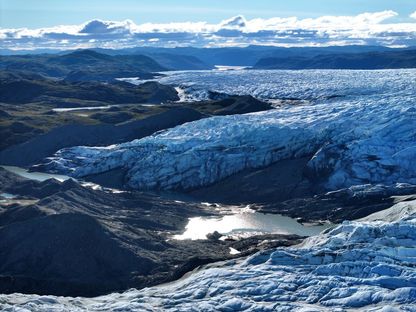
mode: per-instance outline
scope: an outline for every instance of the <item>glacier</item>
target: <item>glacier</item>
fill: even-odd
[[[126,181],[130,187],[138,189],[190,189],[210,184],[245,169],[263,167],[284,159],[308,157],[307,172],[309,178],[320,182],[327,191],[365,196],[375,194],[397,195],[396,190],[413,190],[416,183],[416,109],[414,95],[416,91],[416,70],[347,71],[279,71],[236,70],[232,71],[205,71],[172,73],[160,80],[184,90],[186,99],[207,99],[211,91],[230,94],[247,94],[279,104],[275,110],[242,115],[211,117],[172,128],[142,139],[104,147],[79,146],[60,150],[44,162],[48,170],[79,177],[123,167],[127,169]],[[306,239],[297,246],[275,248],[252,255],[201,267],[168,284],[92,298],[80,298],[16,294],[0,294],[0,311],[43,311],[315,311],[416,311],[416,201],[414,195],[400,198],[400,202],[387,209],[358,220],[348,221]],[[290,99],[292,104],[281,105],[279,100]]]
[[[168,190],[196,188],[211,184],[245,169],[264,167],[280,160],[309,156],[310,160],[307,166],[309,178],[317,180],[329,191],[356,185],[393,185],[397,183],[416,184],[416,109],[414,95],[416,91],[416,70],[350,71],[274,71],[238,70],[232,72],[221,71],[177,73],[164,78],[172,84],[183,85],[186,78],[193,83],[191,92],[198,94],[211,90],[235,94],[248,93],[259,98],[274,98],[295,97],[309,102],[296,105],[284,105],[270,111],[241,115],[211,117],[175,127],[142,139],[106,147],[75,147],[63,149],[45,161],[45,167],[50,171],[81,177],[122,167],[127,169],[126,183],[129,187],[137,189],[157,189]]]
[[[308,238],[302,243],[296,246],[263,251],[248,257],[209,265],[188,274],[178,281],[163,285],[139,290],[130,290],[120,294],[116,293],[94,298],[79,298],[15,294],[0,295],[0,310],[5,311],[134,311],[344,311],[416,311],[416,199],[399,203],[386,210],[379,212],[357,221],[346,221],[335,228]]]
[[[402,69],[398,70],[274,70],[247,70],[213,71],[209,70],[191,71],[163,72],[164,76],[156,80],[162,84],[172,85],[184,91],[182,98],[187,101],[209,100],[212,92],[224,95],[228,94],[237,95],[250,95],[264,101],[272,101],[284,99],[307,101],[323,101],[329,99],[350,98],[368,96],[376,97],[388,94],[392,95],[411,94],[415,89],[414,83],[416,78],[414,69]],[[148,80],[129,80],[133,83],[142,83]]]

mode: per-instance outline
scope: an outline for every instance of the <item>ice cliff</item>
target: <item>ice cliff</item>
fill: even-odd
[[[106,147],[74,147],[61,150],[46,161],[48,170],[80,177],[122,167],[128,168],[127,184],[132,188],[145,189],[155,188],[162,189],[186,189],[207,185],[247,168],[263,167],[279,160],[307,156],[311,157],[308,167],[309,176],[320,181],[330,190],[362,184],[381,184],[390,185],[398,182],[416,184],[416,113],[414,97],[403,95],[399,97],[374,98],[365,96],[358,99],[342,100],[305,105],[285,107],[270,111],[243,115],[213,117],[185,124],[139,140]]]

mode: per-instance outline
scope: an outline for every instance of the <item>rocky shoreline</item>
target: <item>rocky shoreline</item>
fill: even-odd
[[[255,236],[237,241],[212,239],[191,241],[170,240],[172,235],[183,231],[189,217],[207,215],[215,215],[215,211],[191,202],[182,202],[166,199],[154,194],[134,192],[113,193],[84,187],[72,180],[61,182],[50,180],[39,182],[19,177],[1,168],[0,173],[0,192],[15,195],[13,199],[2,201],[0,211],[0,292],[5,293],[30,293],[72,296],[94,296],[133,288],[142,288],[174,280],[197,267],[204,264],[246,255],[272,247],[292,245],[301,242],[301,237],[294,235],[275,235]],[[230,247],[241,251],[238,255],[230,255]],[[32,199],[29,204],[23,200]]]
[[[185,194],[102,190],[84,186],[73,180],[61,182],[52,179],[41,182],[26,179],[0,168],[0,194],[12,194],[11,198],[4,197],[0,202],[0,272],[0,292],[5,293],[31,293],[90,297],[133,288],[139,289],[175,280],[190,271],[204,264],[250,255],[258,251],[297,244],[303,241],[303,237],[292,235],[266,234],[237,239],[218,239],[222,236],[215,232],[204,240],[174,240],[172,235],[182,233],[190,217],[217,216],[219,212],[209,206],[200,204],[204,196],[230,204],[252,204],[251,208],[263,213],[275,213],[289,216],[304,224],[331,221],[335,223],[359,218],[387,208],[398,202],[412,200],[414,196],[397,196],[397,192],[386,189],[358,195],[347,189],[320,195],[302,193],[303,197],[289,198],[293,188],[288,185],[287,192],[283,190],[278,194],[273,194],[265,189],[263,194],[253,197],[251,201],[238,200],[238,192],[256,193],[256,179],[252,179],[252,184],[245,184],[243,178],[246,173],[252,177],[258,174],[260,180],[265,178],[261,168],[256,172],[244,172],[209,188]],[[233,179],[243,180],[237,193],[228,192],[227,183],[232,183]],[[413,188],[404,188],[401,195],[416,193]],[[280,169],[283,164],[275,164],[269,173]],[[291,181],[298,186],[302,175]],[[287,178],[284,174],[274,180]],[[292,164],[299,166],[302,159]],[[272,182],[270,188],[276,189]],[[210,197],[216,192],[217,196]]]

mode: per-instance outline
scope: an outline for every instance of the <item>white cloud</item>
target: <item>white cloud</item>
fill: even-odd
[[[410,17],[416,19],[416,11],[411,14],[410,13]]]
[[[92,34],[128,34],[133,32],[136,25],[130,20],[126,20],[122,22],[105,21],[97,20],[93,20],[88,22],[83,25],[82,29],[79,30],[79,33]]]
[[[98,47],[120,48],[145,45],[159,46],[242,46],[250,44],[284,46],[315,46],[361,44],[400,46],[409,46],[416,45],[416,22],[410,23],[389,23],[389,19],[398,15],[395,11],[387,11],[364,13],[354,16],[326,16],[302,19],[295,17],[282,18],[278,17],[266,19],[258,18],[247,20],[242,16],[237,16],[223,21],[217,24],[211,24],[204,22],[192,22],[159,24],[147,23],[139,25],[130,20],[120,21],[112,21],[92,20],[80,25],[63,25],[49,28],[33,29],[22,28],[18,29],[0,29],[0,43],[3,48],[20,49],[37,47],[41,48]],[[410,15],[416,19],[416,12]]]

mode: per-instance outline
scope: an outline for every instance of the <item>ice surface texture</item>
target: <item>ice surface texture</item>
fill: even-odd
[[[379,221],[380,213],[375,214],[360,222],[347,222],[329,231],[308,239],[298,246],[287,248],[280,248],[265,252],[261,252],[244,259],[217,264],[195,272],[184,278],[171,284],[139,290],[131,290],[122,294],[113,294],[92,299],[32,296],[15,294],[9,295],[0,295],[0,308],[8,308],[12,311],[43,311],[54,309],[73,311],[88,309],[92,311],[229,311],[416,311],[416,201],[397,204],[384,213],[389,216],[389,222]]]
[[[266,85],[270,89],[268,94],[261,93],[261,97],[278,94],[312,100],[308,105],[289,105],[271,111],[242,115],[214,117],[188,123],[142,139],[103,148],[93,147],[74,147],[61,150],[51,159],[47,167],[51,170],[79,177],[121,167],[128,168],[127,184],[132,188],[145,189],[187,189],[207,185],[247,168],[263,167],[279,160],[311,155],[311,159],[308,165],[310,178],[319,180],[329,191],[354,185],[407,183],[416,184],[416,104],[416,70],[366,71],[303,71],[297,72],[275,71],[252,71],[232,73],[207,72],[195,82],[207,81],[207,87],[211,87],[214,78],[224,85],[220,91],[239,93],[249,79],[253,87],[244,90],[258,96],[255,90],[264,89],[265,79],[273,80]],[[192,79],[194,74],[188,72],[188,79]]]

